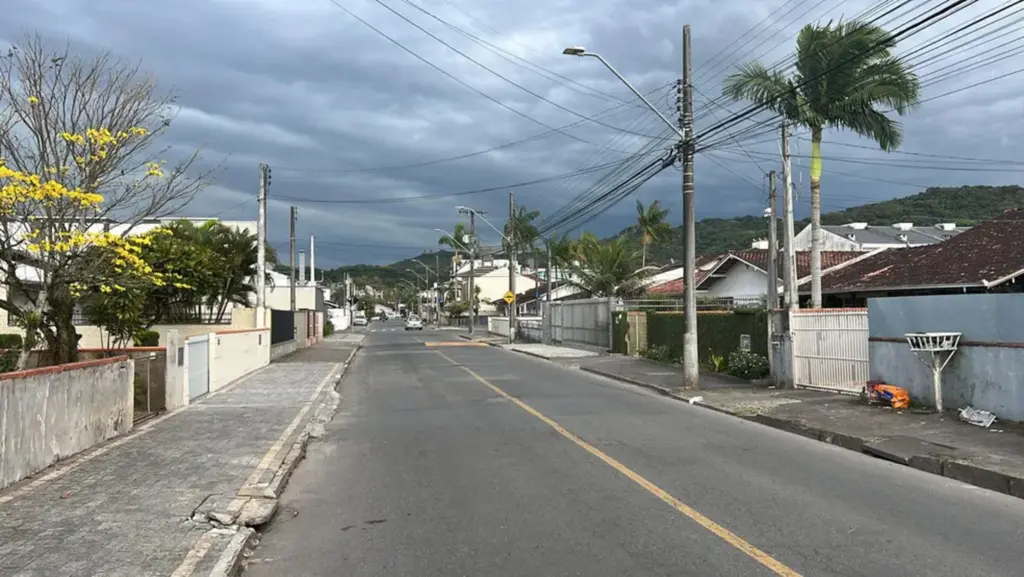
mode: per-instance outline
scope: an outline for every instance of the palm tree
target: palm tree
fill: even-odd
[[[641,235],[642,251],[642,267],[646,267],[646,257],[648,245],[653,242],[661,240],[671,234],[671,227],[665,220],[669,211],[660,206],[660,201],[655,201],[645,207],[641,201],[637,199],[636,203],[637,215],[637,232]]]
[[[465,245],[463,239],[467,233],[464,223],[459,222],[455,224],[453,232],[451,236],[443,235],[438,239],[438,245],[451,247],[457,256],[462,252]]]
[[[642,294],[646,290],[642,281],[652,272],[647,268],[633,269],[636,251],[629,248],[628,240],[624,237],[619,237],[607,243],[600,242],[592,233],[584,233],[579,240],[578,249],[578,259],[570,267],[574,273],[574,278],[568,281],[595,297],[618,296],[634,296]]]
[[[918,104],[920,81],[906,61],[892,54],[897,42],[888,32],[873,24],[855,21],[844,23],[805,26],[798,35],[796,49],[796,73],[788,77],[757,62],[744,63],[724,83],[723,94],[734,100],[746,100],[779,114],[788,123],[810,129],[812,142],[810,176],[812,227],[811,271],[812,275],[812,307],[821,308],[821,274],[820,183],[822,167],[821,146],[824,127],[847,129],[873,140],[885,151],[895,150],[902,141],[902,125],[884,114],[891,111],[903,116]],[[892,110],[878,110],[879,104]]]
[[[532,252],[539,237],[539,231],[533,221],[540,216],[540,211],[530,210],[521,205],[517,205],[511,218],[507,220],[504,229],[504,236],[513,240],[514,244],[510,245],[507,240],[502,241],[503,247],[507,254],[515,253],[521,255],[526,255]]]

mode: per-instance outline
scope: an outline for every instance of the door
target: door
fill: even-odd
[[[190,337],[186,342],[187,346],[189,399],[193,400],[209,393],[209,335]]]

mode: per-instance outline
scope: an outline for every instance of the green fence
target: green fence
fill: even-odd
[[[698,312],[697,324],[699,355],[701,363],[708,363],[711,354],[728,357],[730,353],[740,348],[740,339],[743,334],[749,335],[751,340],[751,352],[764,356],[768,356],[767,314],[765,311],[747,311],[718,311]],[[684,325],[684,314],[675,312],[647,312],[647,348],[666,347],[672,359],[678,359],[682,357]]]

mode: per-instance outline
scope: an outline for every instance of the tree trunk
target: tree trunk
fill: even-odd
[[[810,175],[811,214],[811,251],[810,260],[812,308],[817,309],[822,308],[821,281],[821,247],[822,241],[820,215],[820,183],[822,168],[821,150],[822,128],[812,128],[811,168]]]
[[[646,259],[647,243],[646,241],[642,243],[642,268],[646,268]]]

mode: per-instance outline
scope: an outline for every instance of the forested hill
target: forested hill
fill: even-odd
[[[1011,208],[1024,207],[1024,188],[1015,185],[998,187],[982,186],[967,186],[956,188],[930,188],[919,194],[822,214],[822,224],[842,224],[852,222],[867,222],[874,225],[910,222],[920,225],[931,225],[942,222],[952,222],[967,226],[992,218]],[[696,226],[697,252],[701,254],[748,248],[752,240],[767,237],[767,222],[759,215],[725,219],[717,218],[700,220]],[[656,263],[667,263],[671,257],[677,261],[681,258],[681,228],[675,227],[670,238],[649,247],[649,253]],[[800,220],[795,227],[798,233],[810,220]],[[628,228],[619,234],[634,237]],[[668,217],[678,223],[678,214]]]

